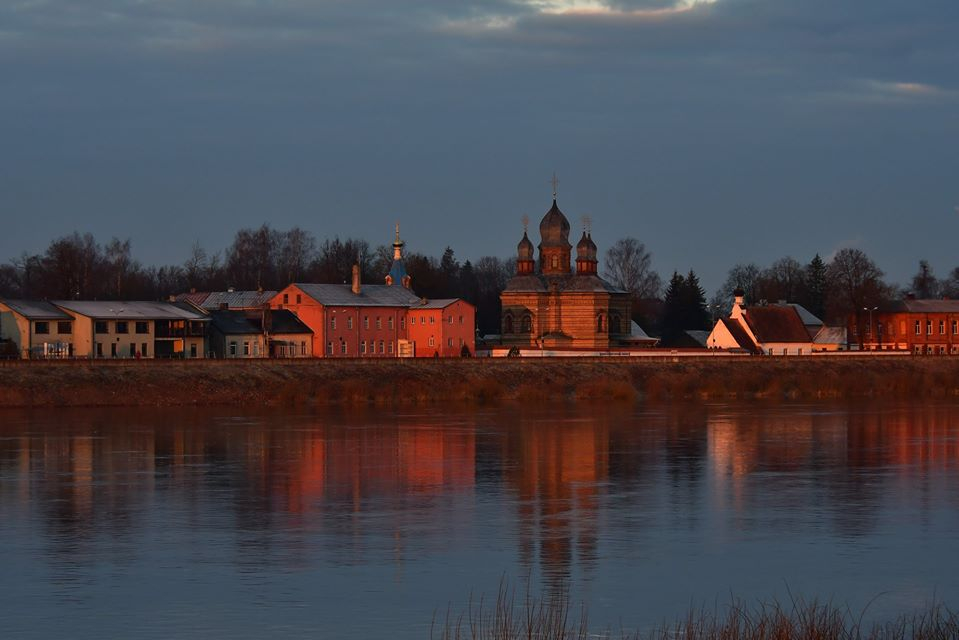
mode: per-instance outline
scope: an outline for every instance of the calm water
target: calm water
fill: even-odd
[[[857,609],[878,595],[870,611],[884,615],[921,607],[934,598],[959,607],[959,405],[755,405],[719,404],[603,411],[594,407],[545,412],[511,410],[297,414],[215,411],[101,410],[0,413],[0,636],[19,638],[211,638],[426,638],[434,611],[464,603],[472,592],[494,594],[503,575],[542,594],[568,586],[576,600],[587,602],[594,625],[643,629],[698,605],[795,593],[834,599]]]

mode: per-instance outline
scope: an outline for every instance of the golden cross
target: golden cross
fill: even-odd
[[[522,222],[524,229],[524,234],[528,229],[529,220],[530,220],[528,215],[523,215],[522,218]]]
[[[557,192],[559,181],[556,176],[555,171],[552,176],[551,182],[553,189],[553,199],[555,200],[557,196]]]

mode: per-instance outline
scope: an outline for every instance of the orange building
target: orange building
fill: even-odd
[[[858,345],[864,350],[907,350],[916,355],[959,355],[959,300],[906,299],[884,306],[861,310],[848,317],[848,333],[851,343]]]
[[[459,299],[424,300],[409,308],[407,314],[409,324],[408,333],[413,349],[413,355],[417,357],[457,357],[463,355],[464,346],[471,356],[475,350],[475,307],[466,301]]]

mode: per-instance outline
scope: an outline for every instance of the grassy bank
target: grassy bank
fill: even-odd
[[[519,602],[515,593],[503,588],[494,602],[476,601],[460,612],[449,611],[439,620],[434,619],[430,635],[431,640],[613,640],[954,640],[959,637],[959,616],[942,606],[932,606],[922,612],[886,619],[877,611],[854,612],[831,603],[797,600],[784,604],[775,602],[750,605],[735,601],[726,606],[710,610],[693,610],[685,618],[661,625],[647,632],[607,632],[591,630],[586,609],[572,607],[568,597],[562,594],[544,601],[525,596]]]
[[[767,398],[800,399],[866,397],[923,398],[959,396],[959,358],[755,358],[734,359],[541,359],[240,361],[136,361],[7,363],[0,367],[0,406],[15,407],[45,406],[308,405],[407,405],[451,401],[471,403],[573,401],[629,402],[640,400]]]

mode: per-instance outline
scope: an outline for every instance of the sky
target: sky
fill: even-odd
[[[551,175],[559,176],[559,203],[578,236],[587,215],[601,253],[619,237],[635,236],[652,252],[654,266],[664,277],[693,268],[711,293],[735,262],[765,265],[788,254],[806,263],[817,251],[827,258],[843,246],[861,248],[896,282],[906,283],[924,257],[941,277],[959,264],[954,249],[959,220],[959,3],[954,0],[84,0],[8,0],[0,5],[0,261],[44,249],[51,239],[76,230],[132,239],[134,256],[146,264],[181,263],[196,240],[210,252],[228,247],[237,229],[267,223],[276,228],[303,227],[319,237],[363,237],[374,245],[389,243],[397,220],[409,249],[438,256],[449,245],[461,260],[514,255],[526,215],[534,228],[551,204]]]

